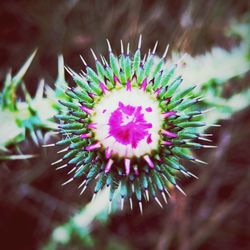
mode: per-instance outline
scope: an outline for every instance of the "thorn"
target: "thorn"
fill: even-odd
[[[188,173],[183,170],[180,170],[181,174],[182,173],[187,177],[189,177],[189,175],[187,174]]]
[[[150,168],[154,168],[154,164],[148,155],[146,155],[143,157],[148,164]]]
[[[198,139],[203,141],[212,142],[212,140],[206,138],[200,137],[198,137]]]
[[[132,185],[132,190],[133,194],[135,192],[135,188],[133,183]]]
[[[80,193],[80,195],[82,195],[86,189],[87,187],[87,185],[85,185]]]
[[[124,206],[124,197],[122,197],[121,200],[121,210],[123,210]]]
[[[74,74],[70,68],[65,66],[64,67],[65,69],[72,77]]]
[[[83,57],[80,55],[80,58],[83,63],[86,68],[87,66],[87,64]]]
[[[161,193],[165,203],[168,204],[168,202],[165,194],[163,190]]]
[[[182,190],[180,186],[176,184],[175,186],[183,195],[187,196],[185,192]]]
[[[109,172],[114,161],[111,159],[109,159],[108,163],[106,165],[105,169],[105,173],[108,173]]]
[[[55,144],[49,144],[45,145],[43,145],[41,146],[45,148],[48,147],[52,147],[57,145]]]
[[[95,192],[92,197],[91,203],[92,202],[95,200],[96,194]]]
[[[155,199],[159,206],[163,209],[163,207],[161,203],[157,197],[155,197]]]
[[[143,202],[139,201],[139,206],[141,215],[143,215],[143,210],[142,203]]]
[[[169,47],[169,43],[166,47],[166,48],[162,57],[164,60],[166,58]]]
[[[112,201],[109,201],[109,203],[108,214],[112,213],[111,212],[112,206]]]
[[[199,135],[204,137],[205,136],[210,137],[214,135],[212,134],[201,134]]]
[[[208,163],[204,161],[197,159],[192,160],[198,163],[201,163],[207,165]]]
[[[129,55],[130,49],[130,44],[128,42],[127,49],[127,55]]]
[[[207,123],[207,126],[212,127],[221,127],[221,125],[219,124],[214,124],[208,125]]]
[[[96,142],[98,143],[92,144],[90,145],[85,148],[85,150],[90,151],[95,150],[93,149],[97,149],[101,147],[101,143],[100,142]]]
[[[65,164],[61,166],[56,168],[56,170],[59,170],[64,168],[68,166],[68,164]]]
[[[123,42],[124,41],[120,40],[121,48],[121,54],[124,54],[124,51]]]
[[[149,201],[149,193],[147,189],[145,191],[147,201]]]
[[[131,197],[129,199],[130,203],[130,207],[132,211],[133,209],[133,202]]]
[[[158,41],[156,41],[155,45],[152,52],[153,56],[155,53],[158,45]]]
[[[141,47],[142,39],[142,35],[140,33],[138,44],[138,48],[140,51]]]
[[[52,165],[57,165],[55,164],[59,163],[63,161],[63,159],[60,159],[52,163],[50,164]]]
[[[164,189],[168,196],[171,198],[171,195],[167,189],[166,188]]]
[[[110,43],[108,39],[106,39],[108,47],[109,52],[112,53],[112,49]]]
[[[125,165],[125,169],[126,175],[129,175],[130,171],[130,159],[127,159],[127,157],[124,161]]]
[[[105,61],[103,56],[101,54],[101,58],[103,65],[107,65]]]
[[[108,148],[110,147],[107,147],[105,151],[105,155],[106,159],[109,159],[112,154],[113,151]]]
[[[199,177],[198,177],[192,173],[188,171],[187,174],[195,178],[195,179],[199,179]]]
[[[201,145],[202,148],[217,148],[219,146],[211,145]]]
[[[79,189],[86,183],[86,179],[84,179],[82,183],[78,186],[78,190]]]
[[[64,186],[73,181],[74,178],[73,177],[67,180],[67,181],[61,184],[61,186]]]
[[[57,154],[62,153],[68,151],[69,147],[67,147],[57,152]]]
[[[67,175],[71,174],[75,169],[76,171],[76,167],[72,168],[67,174]]]
[[[98,61],[97,57],[94,52],[92,48],[90,49],[95,61]]]

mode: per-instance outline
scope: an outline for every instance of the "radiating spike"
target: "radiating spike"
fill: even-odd
[[[140,51],[141,47],[142,39],[142,35],[140,33],[138,44],[138,48]]]
[[[199,179],[199,177],[198,177],[192,173],[188,171],[187,174],[188,172],[188,176],[189,175],[195,178],[195,179]]]
[[[80,58],[83,63],[86,68],[87,66],[87,64],[83,57],[80,55]]]
[[[145,191],[147,201],[149,201],[149,193],[147,189]]]
[[[84,179],[82,183],[78,186],[78,190],[79,189],[86,183],[86,179]]]
[[[111,159],[109,159],[107,164],[106,165],[105,169],[105,173],[108,173],[109,172],[114,161]]]
[[[208,163],[204,161],[197,159],[193,159],[192,161],[199,163],[206,164],[207,166]]]
[[[148,164],[150,168],[154,168],[154,163],[153,162],[148,155],[146,155],[143,157]]]
[[[69,147],[67,147],[57,152],[57,154],[65,152],[69,150]]]
[[[206,124],[206,126],[213,127],[221,127],[221,125],[219,124]]]
[[[105,155],[106,159],[109,159],[112,154],[113,151],[109,149],[109,148],[108,146],[105,150]]]
[[[210,137],[214,135],[212,134],[198,134],[203,137],[205,136]]]
[[[98,143],[92,144],[90,145],[85,148],[85,150],[90,151],[97,149],[101,147],[101,143],[100,142],[96,142]]]
[[[80,195],[82,195],[86,189],[87,187],[87,185],[85,185],[80,193]]]
[[[162,57],[164,60],[166,58],[169,47],[169,44],[167,45]]]
[[[171,195],[167,189],[168,188],[164,188],[165,191],[170,198],[171,198]]]
[[[108,47],[109,53],[112,53],[112,49],[110,43],[108,39],[106,39]]]
[[[165,194],[163,190],[161,193],[164,201],[167,205],[168,203],[168,202]]]
[[[143,210],[142,203],[143,202],[139,201],[139,206],[141,215],[143,215]]]
[[[129,175],[130,173],[130,161],[131,163],[130,159],[127,159],[127,157],[124,161],[125,165],[125,169],[126,175]]]
[[[156,42],[153,49],[152,54],[154,55],[156,51],[158,45],[158,41],[156,41]]]
[[[91,202],[93,202],[94,201],[96,197],[96,193],[94,193],[92,197]]]
[[[134,193],[135,192],[135,188],[133,182],[131,186],[132,188],[132,192]]]
[[[61,186],[65,186],[66,185],[74,180],[73,176],[72,178],[69,179],[65,182],[61,184]]]
[[[56,168],[56,170],[59,170],[67,167],[68,165],[69,164],[65,164],[61,166]]]
[[[64,66],[65,69],[72,77],[74,74],[70,68],[66,66]]]
[[[203,141],[212,142],[212,140],[206,138],[200,137],[198,137],[198,139]]]
[[[133,210],[133,202],[131,197],[129,198],[130,206],[131,210]]]
[[[187,196],[185,192],[182,190],[180,186],[176,184],[175,186],[183,195]]]
[[[121,200],[121,210],[123,210],[124,206],[124,197],[122,197]]]
[[[52,163],[50,164],[52,165],[57,165],[55,164],[59,163],[63,161],[63,159],[60,159]]]
[[[163,208],[163,207],[161,203],[157,197],[154,198],[160,207]]]
[[[107,65],[104,59],[105,59],[101,54],[101,58],[103,65],[107,66],[105,65]]]
[[[182,173],[187,177],[189,177],[189,175],[187,174],[188,173],[183,170],[180,170],[181,174]]]
[[[202,148],[217,148],[219,146],[211,145],[201,145]]]
[[[124,41],[120,40],[121,48],[121,54],[124,54],[124,49],[123,42]]]
[[[112,209],[112,201],[109,201],[108,214],[110,214]]]
[[[143,65],[145,63],[146,57],[148,55],[145,54],[142,61]]]
[[[105,57],[103,57],[103,59],[105,63],[106,66],[108,66],[108,63]]]
[[[99,60],[97,58],[97,57],[94,52],[92,48],[90,49],[95,61]]]
[[[56,145],[56,144],[53,143],[53,144],[42,145],[42,147],[46,148],[47,147],[52,147]]]
[[[127,55],[129,55],[130,49],[130,44],[128,42],[127,47]]]
[[[76,170],[76,167],[72,168],[67,174],[68,175],[72,173],[72,172]]]

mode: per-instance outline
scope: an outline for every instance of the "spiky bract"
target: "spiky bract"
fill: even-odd
[[[102,55],[99,60],[92,50],[96,65],[96,71],[89,67],[82,57],[86,70],[78,74],[68,68],[69,71],[78,87],[69,89],[65,92],[72,100],[68,102],[59,100],[62,107],[62,113],[56,117],[60,120],[59,130],[63,137],[56,145],[68,145],[62,152],[66,153],[61,159],[53,164],[62,163],[58,169],[65,168],[69,169],[69,174],[73,176],[63,184],[68,183],[78,176],[83,180],[80,187],[84,191],[90,182],[96,180],[94,191],[95,194],[105,186],[110,187],[110,204],[118,187],[123,205],[124,199],[128,197],[132,209],[132,198],[134,193],[142,212],[142,200],[152,197],[161,206],[157,193],[161,194],[165,202],[168,202],[165,194],[169,194],[170,189],[174,186],[180,191],[184,193],[176,182],[176,176],[179,172],[187,176],[195,176],[180,163],[180,158],[198,162],[190,153],[190,148],[198,149],[206,146],[193,141],[201,139],[207,140],[195,131],[198,127],[207,125],[202,122],[202,112],[197,109],[196,104],[201,100],[193,95],[194,86],[184,89],[180,86],[182,82],[181,76],[176,76],[175,71],[178,63],[169,68],[164,67],[167,48],[160,60],[155,60],[156,45],[142,60],[141,55],[141,36],[138,47],[133,56],[129,50],[129,44],[125,53],[121,41],[121,55],[115,56],[108,41],[109,53],[109,64]]]

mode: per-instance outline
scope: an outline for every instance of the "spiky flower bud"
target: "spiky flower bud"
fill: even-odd
[[[159,192],[167,204],[166,194],[169,194],[169,189],[173,187],[184,193],[176,181],[176,176],[179,172],[187,176],[195,176],[180,163],[180,158],[198,162],[190,153],[190,148],[201,148],[206,146],[196,142],[200,139],[208,140],[196,132],[198,127],[207,125],[202,122],[202,112],[197,109],[196,104],[201,100],[193,95],[193,87],[185,89],[180,87],[182,80],[181,76],[174,75],[177,64],[167,69],[165,65],[166,50],[161,59],[156,62],[154,58],[157,45],[142,59],[141,54],[141,38],[140,36],[138,48],[132,56],[128,45],[125,52],[121,41],[121,55],[117,56],[113,53],[109,41],[109,64],[102,55],[99,60],[92,50],[96,65],[96,71],[89,67],[82,57],[86,70],[78,74],[69,68],[68,71],[72,76],[77,85],[77,88],[70,88],[65,92],[72,100],[67,102],[59,100],[62,107],[62,113],[56,117],[60,120],[59,130],[63,137],[56,145],[68,145],[63,152],[64,156],[53,164],[61,163],[58,169],[67,168],[72,177],[63,184],[68,183],[77,177],[82,178],[81,187],[83,192],[91,181],[96,180],[94,191],[95,194],[105,186],[110,187],[110,204],[118,187],[123,205],[124,199],[128,198],[132,209],[132,198],[134,193],[142,212],[142,200],[151,197],[162,207],[160,200],[157,196]]]

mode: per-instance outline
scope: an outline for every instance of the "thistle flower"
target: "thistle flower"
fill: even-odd
[[[78,87],[69,88],[66,92],[71,101],[58,100],[62,107],[62,114],[56,116],[60,121],[58,128],[64,139],[47,146],[62,145],[69,145],[58,153],[65,153],[63,157],[51,165],[62,163],[57,169],[67,168],[72,177],[63,184],[64,186],[75,178],[79,177],[83,180],[79,187],[84,192],[90,182],[95,180],[94,195],[100,190],[106,186],[110,187],[110,206],[116,190],[121,194],[121,208],[123,208],[124,200],[128,198],[132,210],[133,204],[133,195],[138,200],[140,209],[142,213],[142,201],[152,198],[162,207],[158,194],[162,196],[163,200],[167,203],[166,194],[170,196],[170,190],[174,187],[185,194],[176,181],[176,177],[180,172],[186,176],[198,178],[188,170],[179,162],[182,159],[203,163],[191,155],[190,148],[196,149],[213,146],[200,144],[192,140],[210,141],[197,132],[197,127],[206,126],[202,121],[203,112],[196,109],[197,104],[201,99],[193,95],[194,86],[184,89],[180,87],[182,80],[181,76],[175,76],[175,70],[178,66],[178,62],[170,68],[165,68],[165,59],[167,54],[168,46],[160,60],[156,63],[154,59],[157,46],[141,59],[141,36],[140,36],[137,51],[132,55],[128,44],[125,52],[121,41],[121,55],[115,56],[108,40],[109,58],[109,64],[102,55],[99,60],[91,49],[96,65],[96,71],[89,67],[82,57],[81,57],[87,72],[76,73],[71,69],[67,68]]]

